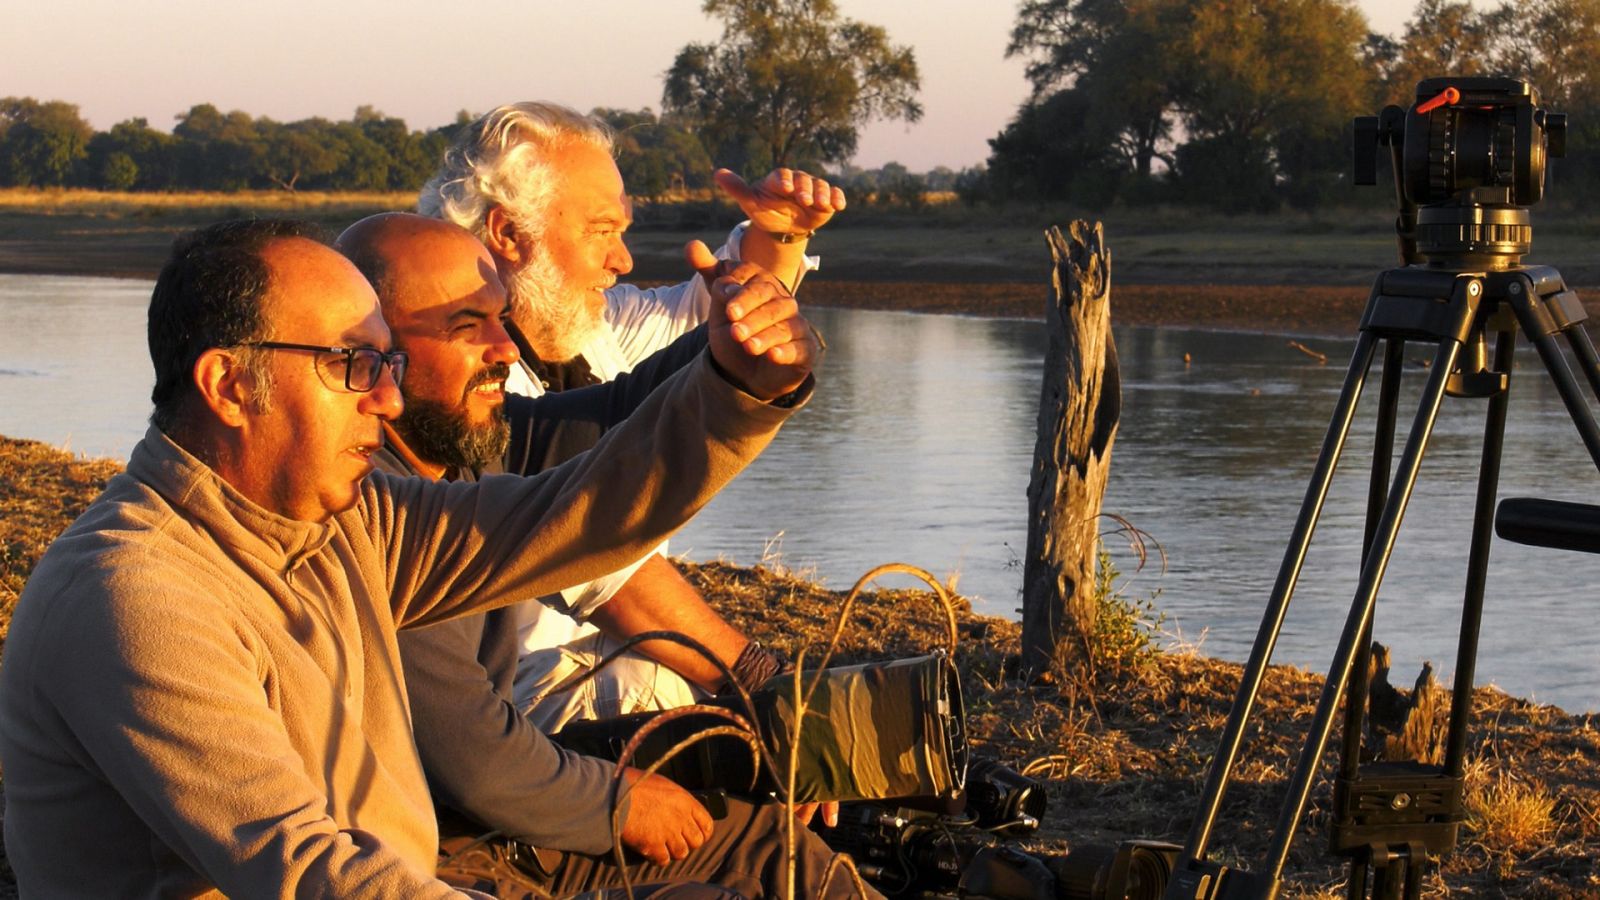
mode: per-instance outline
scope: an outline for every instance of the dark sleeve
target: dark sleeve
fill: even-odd
[[[400,632],[398,637],[418,750],[436,802],[448,806],[485,825],[537,847],[600,854],[611,851],[608,793],[613,764],[558,748],[507,701],[516,667],[517,644],[514,611],[507,609]]]
[[[509,394],[506,399],[506,414],[511,427],[511,437],[503,468],[507,473],[528,475],[550,468],[590,448],[606,430],[628,417],[660,383],[694,360],[707,345],[707,327],[703,325],[687,333],[611,382],[532,398]]]

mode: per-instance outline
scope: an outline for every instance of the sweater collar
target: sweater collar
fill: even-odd
[[[296,521],[270,512],[249,499],[155,426],[151,426],[133,451],[126,471],[160,495],[181,515],[209,533],[219,543],[259,559],[281,573],[292,568],[307,555],[320,551],[331,539],[337,528],[332,521],[321,523]]]

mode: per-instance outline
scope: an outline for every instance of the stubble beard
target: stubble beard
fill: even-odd
[[[445,467],[480,469],[503,458],[509,444],[510,428],[502,406],[496,408],[487,422],[477,425],[470,422],[465,411],[465,395],[478,385],[494,381],[504,381],[509,373],[509,366],[503,363],[487,367],[470,381],[460,404],[452,406],[439,401],[405,396],[403,413],[395,422],[395,427],[410,449],[420,458]]]
[[[510,297],[512,318],[529,345],[542,361],[553,363],[564,363],[576,358],[606,326],[603,308],[595,308],[592,286],[577,284],[560,270],[542,247],[537,247],[529,262],[511,273],[506,284]]]

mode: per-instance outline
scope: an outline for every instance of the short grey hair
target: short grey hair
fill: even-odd
[[[465,128],[445,154],[442,166],[421,190],[417,207],[419,214],[449,221],[486,240],[486,216],[495,205],[504,208],[518,226],[535,238],[542,232],[544,215],[555,186],[547,158],[554,149],[571,142],[586,142],[609,153],[613,151],[613,132],[604,122],[558,104],[528,101],[500,106]]]

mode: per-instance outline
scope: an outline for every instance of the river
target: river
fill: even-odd
[[[831,347],[818,393],[761,458],[671,543],[688,558],[782,565],[843,589],[875,564],[900,560],[954,581],[983,613],[1017,616],[1044,333],[1037,322],[817,308],[810,311]],[[1143,529],[1158,548],[1142,571],[1124,539],[1108,535],[1127,598],[1149,600],[1166,615],[1163,640],[1242,660],[1255,634],[1354,341],[1306,340],[1330,359],[1321,365],[1281,337],[1168,329],[1116,329],[1125,400],[1104,509]],[[80,453],[124,457],[143,430],[152,378],[143,337],[149,282],[0,274],[0,433],[42,440]],[[1444,408],[1378,604],[1376,637],[1394,648],[1398,684],[1431,659],[1447,684],[1452,669],[1483,412],[1478,401],[1449,401]],[[1495,541],[1478,675],[1514,693],[1579,711],[1600,709],[1600,618],[1595,609],[1600,559],[1528,547]],[[1325,670],[1354,589],[1371,427],[1365,415],[1357,425],[1280,640],[1276,660]],[[1534,355],[1523,353],[1515,381],[1500,495],[1593,500],[1597,475]],[[1410,398],[1423,380],[1418,367],[1406,380]]]

